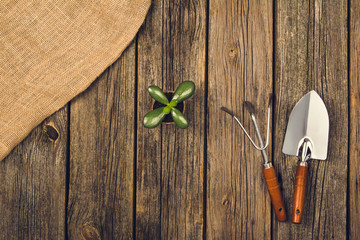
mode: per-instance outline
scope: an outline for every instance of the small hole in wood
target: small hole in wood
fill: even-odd
[[[299,214],[300,212],[300,210],[298,208],[296,211],[296,214]]]
[[[282,210],[282,208],[279,208],[279,212],[283,211]]]
[[[229,56],[232,60],[233,59],[237,56],[237,52],[236,49],[231,48],[229,51]]]
[[[226,198],[222,203],[223,206],[228,205],[229,202]]]

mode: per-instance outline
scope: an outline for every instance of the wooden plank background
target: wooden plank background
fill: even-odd
[[[252,102],[257,108],[259,123],[266,123],[268,98],[272,91],[273,14],[272,2],[264,2],[260,4],[253,1],[210,1],[209,20],[209,45],[208,90],[207,174],[207,220],[206,233],[209,239],[271,239],[271,205],[265,182],[262,176],[263,160],[260,152],[255,150],[233,118],[221,111],[219,107],[224,106],[233,110],[241,119],[247,127],[251,126],[250,135],[255,136],[250,117],[247,111],[243,111],[243,101],[247,100]],[[266,133],[266,124],[260,124],[260,131]]]
[[[348,137],[348,82],[347,13],[347,2],[342,0],[329,2],[313,1],[297,1],[291,2],[284,0],[277,3],[275,11],[278,13],[276,17],[275,52],[275,92],[277,99],[275,103],[274,148],[274,163],[281,174],[283,182],[283,193],[287,207],[290,212],[292,204],[293,185],[297,161],[296,157],[287,156],[281,153],[282,144],[289,115],[293,107],[303,94],[313,89],[317,91],[323,99],[328,110],[330,120],[329,149],[327,161],[310,160],[309,169],[307,196],[302,224],[283,224],[273,220],[273,239],[344,239],[346,235],[347,179],[348,151],[347,147]]]
[[[257,1],[243,0],[158,0],[153,2],[145,21],[138,34],[120,58],[105,71],[87,90],[41,124],[0,163],[0,239],[360,239],[360,150],[359,146],[360,126],[360,0]],[[267,152],[274,165],[281,183],[288,219],[291,214],[293,187],[297,159],[281,153],[286,126],[290,112],[300,97],[312,89],[316,90],[324,100],[330,116],[329,154],[326,161],[311,160],[303,223],[298,225],[276,221],[262,174],[262,155],[254,149],[232,118],[220,110],[221,105],[233,109],[254,137],[249,115],[243,108],[243,100],[251,101],[256,107],[261,133],[266,131],[266,106],[270,92],[275,94],[272,115],[271,142]],[[154,84],[166,90],[174,90],[178,84],[187,80],[194,81],[196,86],[195,96],[186,101],[186,114],[191,124],[185,131],[169,124],[150,130],[142,126],[143,116],[151,109],[152,99],[147,93],[147,87]]]

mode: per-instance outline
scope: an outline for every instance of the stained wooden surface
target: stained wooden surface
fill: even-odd
[[[351,1],[350,5],[349,20],[349,38],[350,36],[349,47],[349,98],[350,104],[349,108],[350,112],[349,127],[349,183],[349,190],[348,194],[349,202],[348,211],[350,228],[349,229],[349,235],[350,239],[360,239],[360,163],[360,149],[359,145],[360,139],[360,1]]]
[[[80,239],[89,231],[93,232],[105,239],[130,239],[133,235],[133,211],[134,181],[134,145],[135,137],[134,133],[135,123],[133,116],[135,109],[135,89],[134,85],[135,79],[135,45],[133,42],[121,57],[100,76],[98,81],[91,85],[88,90],[73,100],[70,105],[70,135],[69,140],[70,146],[69,167],[69,197],[67,205],[67,213],[68,235],[69,239]]]
[[[203,235],[204,227],[204,144],[205,137],[204,132],[205,127],[204,120],[205,89],[206,1],[199,1],[171,1],[155,2],[152,6],[138,40],[138,81],[137,128],[136,211],[136,231],[135,236],[140,239],[185,239],[195,239]],[[191,120],[188,129],[184,131],[172,125],[164,125],[156,129],[145,129],[142,125],[142,119],[152,105],[152,99],[146,94],[148,85],[157,85],[166,91],[173,90],[182,82],[188,80],[195,82],[196,88],[194,96],[186,101],[186,117]]]
[[[312,0],[308,1],[192,0],[159,0],[153,2],[145,21],[137,36],[120,58],[103,73],[89,88],[39,126],[0,163],[0,239],[360,239],[360,162],[359,158],[360,114],[360,1],[335,0],[331,1]],[[291,208],[297,159],[281,152],[286,127],[290,112],[300,97],[312,89],[319,93],[328,109],[330,120],[329,154],[326,161],[312,160],[309,165],[308,182],[302,224],[291,224]],[[262,173],[262,158],[260,152],[256,151],[232,118],[220,110],[221,105],[232,109],[248,129],[251,135],[255,136],[250,117],[241,104],[246,100],[254,103],[261,133],[266,134],[266,106],[270,92],[274,94],[270,145],[266,151],[273,163],[279,180],[288,217],[286,222],[278,222],[272,209],[270,199]],[[191,123],[186,131],[167,124],[150,130],[142,126],[142,118],[150,109],[152,100],[145,90],[154,83],[165,90],[174,90],[180,82],[194,80],[196,87],[195,95],[186,101],[186,115]]]
[[[273,5],[270,1],[259,4],[253,1],[210,1],[209,9],[208,76],[207,158],[207,183],[206,236],[211,239],[271,239],[271,208],[270,199],[262,173],[263,161],[260,152],[255,150],[234,120],[227,114],[220,110],[221,105],[233,110],[250,130],[250,135],[255,136],[250,116],[243,108],[242,104],[245,100],[250,101],[255,105],[261,132],[266,132],[266,114],[269,95],[272,91],[273,17]],[[267,151],[270,157],[271,152]]]
[[[281,175],[283,182],[283,192],[287,208],[291,210],[294,180],[297,162],[297,157],[283,155],[281,150],[289,114],[297,101],[307,92],[313,89],[317,91],[323,99],[328,111],[330,120],[329,151],[326,161],[311,160],[309,165],[305,204],[303,213],[302,224],[283,224],[273,221],[273,239],[344,239],[347,234],[347,217],[348,151],[348,56],[347,1],[333,1],[329,2],[313,1],[288,1],[284,0],[277,3],[275,8],[276,16],[275,24],[276,28],[275,37],[275,92],[276,96],[274,116],[274,163]]]
[[[44,121],[40,126],[36,127],[24,141],[15,148],[7,158],[0,162],[0,239],[62,239],[65,235],[66,173],[66,164],[68,129],[68,107],[66,106]]]

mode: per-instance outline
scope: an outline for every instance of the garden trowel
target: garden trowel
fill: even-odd
[[[301,223],[305,198],[308,169],[308,160],[312,159],[325,160],[327,156],[329,128],[329,118],[327,110],[323,101],[319,95],[313,90],[312,90],[300,99],[298,103],[295,106],[290,115],[282,150],[284,154],[299,156],[299,164],[297,167],[294,188],[292,215],[292,223]]]

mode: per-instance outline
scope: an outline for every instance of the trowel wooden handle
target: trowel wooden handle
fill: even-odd
[[[286,212],[281,193],[280,188],[276,174],[273,166],[270,167],[265,169],[263,169],[263,172],[268,189],[271,199],[274,210],[278,221],[285,221],[286,219]]]
[[[292,222],[295,223],[301,223],[302,218],[303,214],[305,198],[306,190],[307,179],[308,171],[308,167],[307,167],[305,162],[301,162],[299,163],[304,163],[304,166],[301,165],[297,166],[296,173],[294,188],[293,202],[292,213]]]

